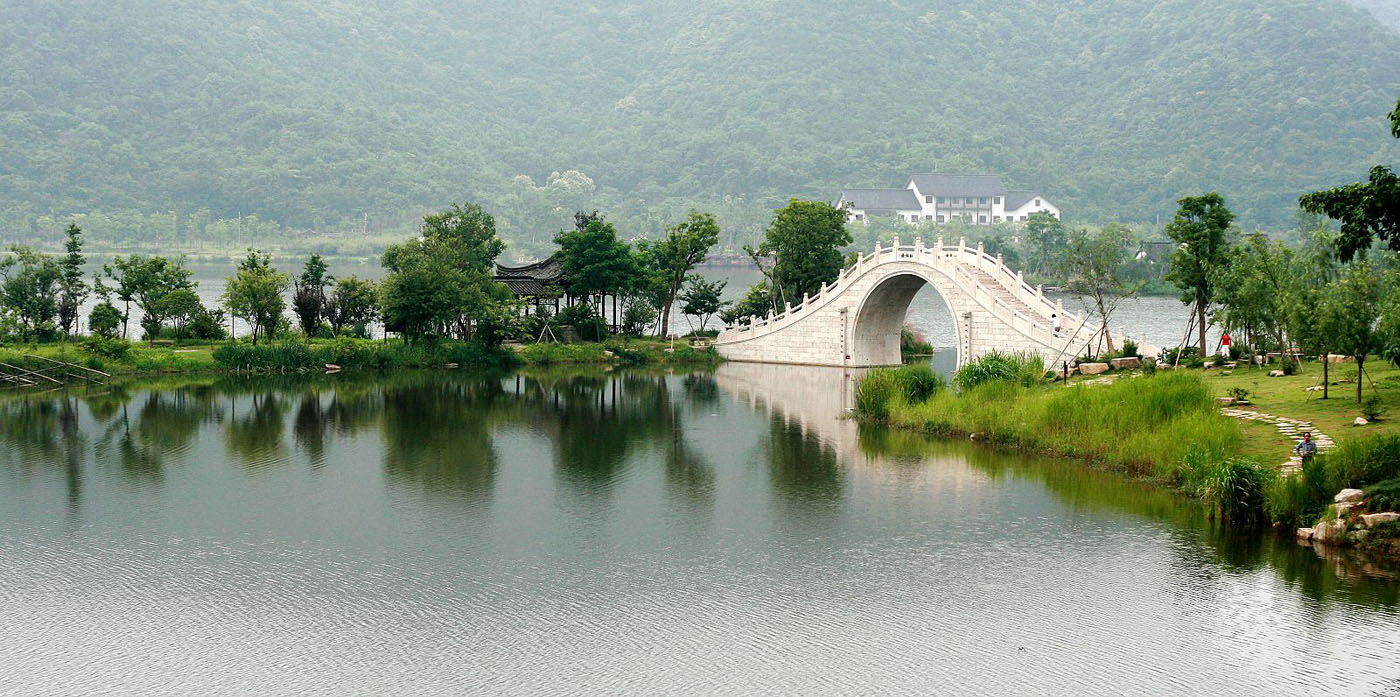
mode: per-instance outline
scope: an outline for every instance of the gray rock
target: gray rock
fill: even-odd
[[[1363,417],[1357,416],[1353,423],[1356,426],[1362,426],[1366,425],[1370,422]]]
[[[1313,536],[1313,540],[1325,543],[1330,542],[1334,542],[1343,538],[1346,534],[1347,526],[1345,522],[1340,520],[1319,522],[1314,528]]]
[[[1098,375],[1108,371],[1111,367],[1106,363],[1083,363],[1078,366],[1079,373],[1086,375]]]
[[[1360,503],[1364,498],[1364,493],[1361,489],[1348,488],[1340,491],[1334,498],[1335,503]]]
[[[1126,357],[1124,358],[1114,358],[1109,361],[1113,369],[1117,370],[1124,369],[1132,369],[1139,368],[1141,364],[1140,360],[1136,357]]]
[[[1308,541],[1312,540],[1314,533],[1314,528],[1297,528],[1297,537],[1302,541]]]
[[[1268,374],[1269,377],[1284,377],[1285,375],[1284,371],[1280,370],[1271,370]]]

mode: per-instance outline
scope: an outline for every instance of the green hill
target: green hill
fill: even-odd
[[[477,200],[500,215],[504,231],[521,245],[542,244],[575,207],[606,209],[632,233],[649,233],[691,204],[717,210],[731,230],[755,231],[769,208],[792,195],[830,198],[842,184],[899,185],[914,170],[999,171],[1012,185],[1041,188],[1075,219],[1148,221],[1171,214],[1176,196],[1219,188],[1250,227],[1291,222],[1299,192],[1362,178],[1369,165],[1398,157],[1382,121],[1400,94],[1400,35],[1342,0],[1084,0],[1072,2],[801,0],[714,3],[521,0],[515,3],[340,0],[265,0],[195,7],[173,0],[19,0],[0,16],[0,224],[11,239],[48,231],[49,217],[88,212],[100,238],[173,242],[198,237],[237,241],[227,218],[265,235],[278,226],[321,231],[408,230],[415,215],[452,201]]]

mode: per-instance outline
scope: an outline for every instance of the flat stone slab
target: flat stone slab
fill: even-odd
[[[1114,358],[1109,361],[1113,369],[1117,370],[1124,369],[1133,369],[1141,367],[1141,361],[1136,357],[1126,357],[1122,358]]]
[[[1082,363],[1078,366],[1079,372],[1085,375],[1098,375],[1108,371],[1111,367],[1106,363]]]
[[[1361,516],[1363,523],[1368,527],[1373,527],[1380,524],[1398,521],[1400,521],[1400,513],[1394,512],[1380,512]]]
[[[1334,498],[1335,503],[1356,503],[1364,500],[1364,493],[1361,489],[1348,488],[1340,491]]]

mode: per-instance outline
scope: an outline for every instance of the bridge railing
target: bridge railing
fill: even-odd
[[[1000,309],[1004,315],[1003,319],[1017,329],[1043,343],[1053,342],[1055,334],[1049,326],[1043,327],[1034,319],[1008,303],[969,272],[968,265],[985,273],[999,286],[1027,306],[1058,314],[1062,319],[1062,331],[1082,329],[1087,324],[1083,315],[1066,313],[1062,304],[1045,297],[1042,289],[1032,287],[1024,281],[1023,274],[1011,271],[1000,255],[994,256],[986,252],[984,246],[968,247],[965,238],[961,238],[957,246],[946,245],[940,236],[932,247],[924,245],[922,238],[916,238],[914,245],[900,245],[898,238],[888,247],[878,242],[873,252],[857,256],[856,263],[843,269],[833,283],[823,285],[814,296],[805,297],[795,305],[787,304],[781,312],[773,312],[761,319],[750,318],[737,326],[724,330],[750,338],[768,334],[781,328],[800,315],[838,295],[873,266],[893,261],[910,261],[921,262],[940,269],[982,306]]]

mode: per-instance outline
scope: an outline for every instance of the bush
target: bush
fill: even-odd
[[[960,392],[968,392],[983,384],[991,382],[1005,382],[1025,386],[1030,386],[1041,382],[1045,373],[1044,361],[1038,355],[1031,353],[1004,353],[993,351],[977,358],[958,370],[953,377],[953,381]]]
[[[1365,398],[1361,404],[1360,408],[1362,416],[1369,421],[1374,421],[1380,418],[1385,411],[1381,398],[1377,395],[1372,395]]]
[[[1341,441],[1335,448],[1313,458],[1304,465],[1301,473],[1283,480],[1271,487],[1268,499],[1269,513],[1277,523],[1298,526],[1312,525],[1332,501],[1335,494],[1343,488],[1363,488],[1386,483],[1400,478],[1400,434],[1389,434]]]
[[[99,336],[90,336],[83,344],[84,350],[94,355],[119,360],[126,357],[131,348],[131,344],[124,340]]]
[[[1165,351],[1163,358],[1166,364],[1171,365],[1175,365],[1186,362],[1191,358],[1197,356],[1198,350],[1196,346],[1186,346],[1182,348],[1172,348]]]
[[[1250,394],[1249,390],[1239,386],[1235,386],[1228,390],[1227,394],[1238,402],[1246,402]]]
[[[928,355],[933,353],[933,348],[929,342],[907,325],[901,327],[901,341],[900,345],[901,355],[905,356],[918,355]]]
[[[1400,477],[1384,481],[1365,488],[1365,500],[1368,508],[1373,511],[1400,511]]]
[[[584,341],[596,342],[604,340],[608,335],[608,328],[604,319],[597,314],[593,306],[581,302],[563,309],[558,313],[557,324],[567,326],[573,326],[578,333],[580,339]]]
[[[94,336],[104,339],[114,339],[121,325],[122,319],[121,312],[109,302],[102,302],[93,308],[88,319],[89,329]]]
[[[1131,339],[1124,339],[1121,350],[1121,357],[1137,357],[1139,348],[1136,342]]]

